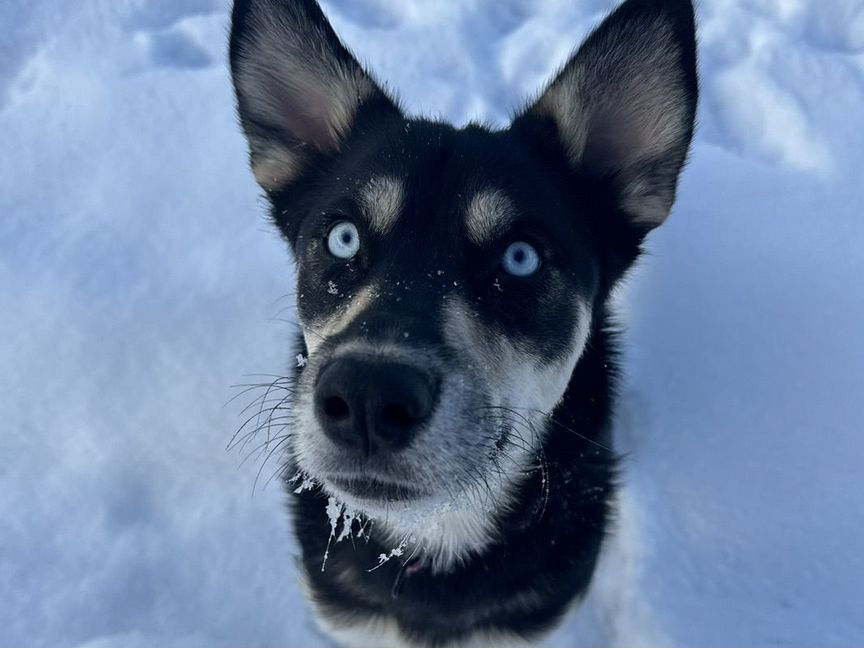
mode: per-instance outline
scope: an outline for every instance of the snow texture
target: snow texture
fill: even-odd
[[[224,450],[239,422],[232,384],[263,380],[246,374],[287,372],[293,363],[293,270],[246,167],[245,147],[234,117],[225,53],[226,0],[4,0],[0,6],[0,287],[0,645],[330,645],[313,625],[295,573],[295,551],[280,489],[266,480],[278,467],[267,463],[251,496],[263,458]],[[627,457],[619,526],[586,602],[546,644],[839,646],[864,644],[864,434],[864,272],[862,200],[864,129],[864,4],[859,0],[701,0],[700,8],[703,96],[698,137],[672,219],[650,240],[650,252],[619,297],[628,332],[627,377],[617,434]],[[614,0],[330,0],[324,3],[342,37],[389,85],[400,90],[408,109],[464,123],[474,117],[501,124],[524,96],[534,93]]]

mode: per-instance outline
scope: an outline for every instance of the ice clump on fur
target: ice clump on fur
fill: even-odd
[[[321,572],[325,570],[331,545],[351,537],[352,528],[355,521],[359,524],[359,529],[355,537],[369,539],[367,525],[371,530],[371,521],[364,523],[362,513],[356,510],[350,509],[333,496],[329,496],[325,511],[330,525],[330,533],[322,562]]]
[[[298,487],[294,489],[293,493],[298,494],[310,490],[317,486],[317,482],[304,472],[299,470],[289,481],[289,483],[293,483],[300,482]]]
[[[378,557],[378,564],[374,567],[369,569],[368,571],[374,571],[388,562],[395,557],[402,557],[407,546],[407,539],[406,539],[388,553],[381,553]]]

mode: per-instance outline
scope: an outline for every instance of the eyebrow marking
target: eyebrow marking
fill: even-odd
[[[359,196],[359,201],[362,212],[369,221],[372,227],[384,235],[394,226],[400,215],[404,206],[405,198],[405,187],[403,181],[391,176],[379,176],[371,179],[361,190]]]
[[[496,189],[484,189],[475,194],[471,199],[467,207],[465,223],[469,237],[478,245],[484,245],[490,243],[498,236],[512,223],[516,216],[516,210],[513,204],[504,193]]]

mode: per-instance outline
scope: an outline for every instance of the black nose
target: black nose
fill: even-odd
[[[385,451],[396,452],[406,447],[422,425],[431,415],[435,402],[437,382],[432,375],[404,364],[351,358],[341,358],[333,361],[322,370],[315,389],[315,403],[316,415],[326,434],[335,443],[347,449],[366,455]]]

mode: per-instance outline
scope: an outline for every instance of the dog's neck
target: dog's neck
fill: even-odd
[[[495,540],[478,551],[469,553],[448,571],[431,570],[422,555],[408,551],[378,566],[380,554],[388,555],[392,548],[374,538],[330,545],[326,567],[322,572],[322,559],[328,549],[329,522],[325,510],[328,497],[316,489],[293,497],[294,523],[302,548],[302,565],[320,616],[332,632],[383,618],[395,623],[401,637],[416,637],[418,645],[439,644],[462,640],[480,627],[511,635],[528,635],[554,623],[573,599],[587,588],[605,534],[614,492],[615,459],[610,447],[609,415],[614,380],[614,355],[609,334],[599,325],[592,334],[592,341],[574,372],[564,397],[550,419],[544,442],[545,470],[535,470],[521,486],[511,509],[495,519]]]

